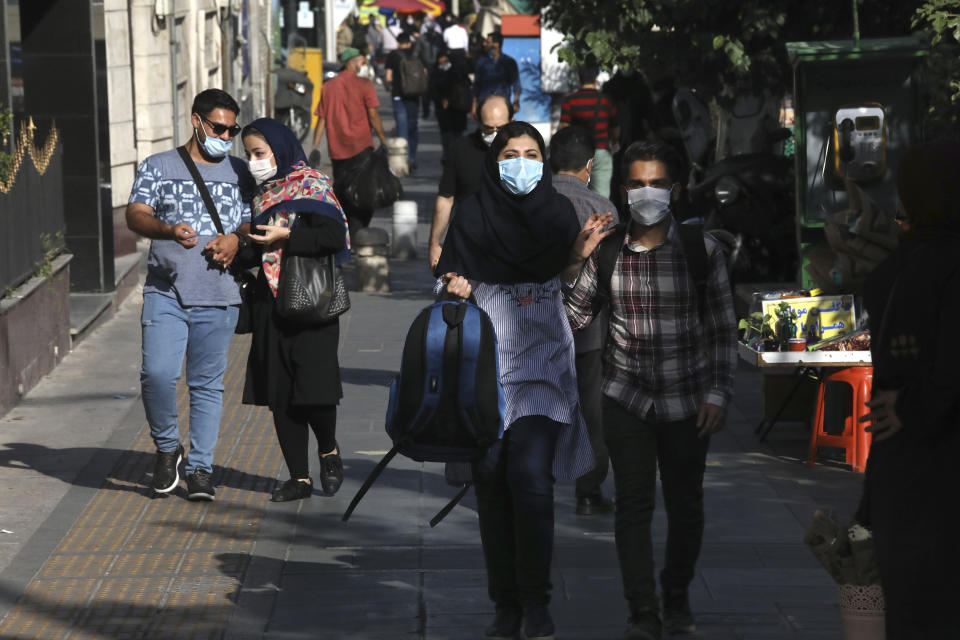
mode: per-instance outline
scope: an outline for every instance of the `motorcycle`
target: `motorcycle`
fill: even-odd
[[[274,117],[290,128],[301,142],[305,139],[311,128],[311,113],[313,90],[313,83],[305,72],[289,68],[282,68],[274,72],[277,76],[277,86],[274,102]]]
[[[673,102],[674,114],[682,135],[692,169],[688,187],[687,207],[690,218],[694,218],[727,247],[728,266],[731,282],[769,282],[792,281],[796,278],[798,263],[795,220],[794,179],[794,159],[774,152],[775,147],[793,134],[788,128],[766,131],[759,127],[750,132],[752,146],[761,150],[756,152],[737,152],[718,161],[712,161],[710,151],[712,135],[709,114],[692,92],[679,90]]]

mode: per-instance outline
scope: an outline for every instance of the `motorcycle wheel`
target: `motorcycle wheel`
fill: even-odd
[[[289,127],[301,142],[305,139],[310,130],[310,126],[311,122],[310,115],[306,110],[300,107],[290,107],[283,111],[280,119],[282,123]]]

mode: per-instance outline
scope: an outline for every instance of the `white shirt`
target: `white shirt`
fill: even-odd
[[[469,41],[469,36],[465,28],[458,24],[454,24],[444,30],[443,35],[444,43],[448,49],[468,49]]]

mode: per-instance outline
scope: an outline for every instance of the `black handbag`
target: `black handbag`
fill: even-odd
[[[240,283],[241,304],[239,310],[237,324],[235,330],[235,334],[245,334],[252,333],[254,328],[253,313],[253,301],[256,276],[248,270],[242,270],[236,275]]]
[[[238,321],[234,333],[239,334],[251,333],[253,329],[253,308],[252,303],[255,277],[248,271],[230,270],[240,287],[241,303],[239,308]],[[181,146],[177,148],[178,153],[189,171],[197,187],[198,191],[219,234],[224,235],[224,228],[214,203],[200,173],[185,147]]]
[[[276,298],[276,312],[283,318],[300,323],[317,323],[330,321],[350,309],[350,302],[343,276],[332,255],[320,258],[285,254],[282,259]]]

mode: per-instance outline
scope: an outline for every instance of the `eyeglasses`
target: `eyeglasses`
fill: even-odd
[[[210,126],[214,135],[219,136],[226,132],[229,132],[229,136],[232,138],[238,135],[242,129],[239,125],[228,126],[220,123],[213,122],[200,114],[200,118]]]

